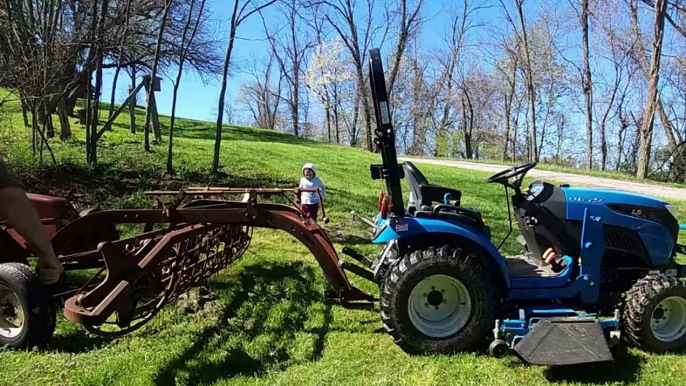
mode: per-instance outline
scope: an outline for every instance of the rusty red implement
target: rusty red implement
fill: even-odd
[[[125,334],[140,327],[150,320],[167,304],[240,258],[249,246],[253,227],[283,230],[293,236],[308,248],[321,267],[335,295],[343,305],[355,306],[356,303],[374,301],[373,296],[352,286],[340,265],[333,243],[314,219],[307,218],[299,208],[299,192],[318,192],[318,189],[281,189],[213,188],[192,188],[180,191],[157,191],[146,193],[158,199],[159,209],[113,210],[94,212],[70,222],[53,236],[53,244],[57,252],[68,251],[76,236],[85,230],[126,224],[143,226],[143,233],[131,237],[101,242],[93,249],[62,256],[66,269],[99,268],[98,273],[81,288],[69,294],[65,303],[64,314],[67,319],[82,324],[94,333],[109,336]],[[258,196],[293,193],[296,198],[288,205],[258,201]],[[243,194],[243,201],[232,201],[215,197]],[[187,197],[202,197],[185,203]]]

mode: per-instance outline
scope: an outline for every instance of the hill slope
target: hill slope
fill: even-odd
[[[447,356],[411,357],[402,352],[381,329],[378,312],[348,311],[322,298],[326,283],[316,262],[299,242],[281,233],[261,229],[244,259],[211,280],[207,287],[211,295],[202,308],[184,300],[167,308],[165,312],[143,329],[117,341],[90,337],[83,329],[60,318],[54,340],[50,348],[29,352],[0,351],[0,363],[5,364],[0,379],[1,385],[74,385],[299,384],[376,384],[399,385],[451,384],[520,385],[548,384],[549,380],[562,383],[661,384],[682,384],[686,379],[686,359],[677,355],[653,356],[637,351],[619,353],[616,369],[552,369],[522,365],[514,356],[500,361],[484,355],[484,351]],[[20,113],[15,109],[7,119],[13,123],[0,129],[0,153],[6,154],[30,190],[65,195],[82,208],[95,205],[106,207],[148,207],[151,203],[140,194],[145,190],[211,183],[232,186],[292,186],[298,183],[302,163],[315,162],[328,191],[327,206],[332,222],[326,227],[338,248],[348,244],[372,257],[380,248],[368,244],[369,233],[360,223],[348,224],[348,214],[351,208],[372,216],[380,183],[369,178],[369,163],[379,162],[379,157],[363,151],[308,141],[268,131],[234,127],[227,128],[222,146],[221,162],[225,176],[214,181],[208,174],[211,165],[214,133],[211,124],[179,119],[175,145],[175,178],[164,176],[165,145],[156,146],[150,155],[142,150],[142,134],[130,135],[125,118],[118,121],[112,132],[106,133],[100,145],[100,165],[92,171],[84,166],[84,128],[74,125],[75,138],[66,143],[52,141],[60,166],[38,166],[31,156],[29,131],[20,126]],[[492,226],[495,240],[502,239],[508,228],[503,191],[499,186],[484,183],[489,174],[422,164],[422,170],[432,182],[462,189],[464,205],[479,208]],[[373,286],[352,278],[356,285],[375,293]],[[143,112],[139,110],[138,123],[143,123]],[[162,118],[163,129],[168,125],[168,118]]]

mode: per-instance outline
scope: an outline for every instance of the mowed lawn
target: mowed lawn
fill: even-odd
[[[444,385],[618,384],[680,385],[686,382],[686,357],[679,355],[650,355],[637,350],[620,351],[614,366],[551,369],[523,364],[513,356],[498,360],[485,355],[487,342],[476,352],[445,356],[408,356],[382,331],[378,311],[347,310],[322,297],[328,283],[308,250],[287,234],[257,229],[250,251],[237,263],[210,280],[206,289],[167,307],[162,314],[144,328],[128,336],[112,340],[95,337],[59,316],[57,331],[50,347],[24,352],[0,350],[0,385],[273,385]],[[154,145],[152,154],[142,150],[142,134],[129,134],[126,117],[102,138],[99,149],[100,166],[92,170],[85,167],[84,127],[74,125],[74,138],[65,143],[52,139],[59,166],[53,169],[46,156],[42,167],[31,158],[29,131],[22,127],[17,109],[0,115],[0,152],[7,156],[29,190],[66,196],[81,209],[97,205],[104,208],[152,206],[142,194],[146,189],[171,188],[209,183],[230,186],[291,187],[297,184],[303,162],[315,162],[329,193],[326,201],[331,223],[325,226],[339,250],[346,244],[372,257],[381,249],[369,243],[369,230],[358,222],[350,224],[349,213],[352,208],[368,216],[373,215],[380,183],[369,178],[369,163],[380,163],[380,156],[359,150],[312,142],[273,132],[226,126],[221,156],[222,176],[214,180],[210,175],[214,133],[212,124],[179,119],[175,145],[175,177],[164,175],[166,143]],[[486,183],[487,174],[446,167],[421,165],[422,172],[433,182],[463,190],[463,204],[480,209],[492,228],[496,242],[507,233],[508,224],[503,187]],[[372,284],[350,277],[354,284],[373,293],[379,292]],[[686,224],[686,202],[680,220]],[[509,242],[507,249],[517,252],[515,245]],[[138,121],[142,127],[143,111],[139,111]],[[161,118],[165,129],[169,119]]]

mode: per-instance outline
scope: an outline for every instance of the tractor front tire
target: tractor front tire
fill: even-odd
[[[0,346],[7,346],[20,349],[45,344],[50,340],[55,329],[56,323],[56,309],[51,296],[40,283],[37,276],[29,266],[18,263],[5,263],[0,265]]]
[[[385,329],[399,346],[406,352],[412,354],[447,353],[472,349],[485,340],[493,321],[495,298],[489,272],[478,254],[462,249],[445,246],[440,248],[432,248],[414,251],[403,256],[390,270],[383,282],[380,299],[381,317]]]
[[[630,345],[647,351],[659,353],[682,350],[686,347],[686,283],[676,278],[660,275],[642,278],[627,292],[622,316],[623,340]]]

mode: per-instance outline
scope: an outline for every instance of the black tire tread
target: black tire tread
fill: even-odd
[[[488,293],[492,293],[490,274],[486,267],[474,253],[469,253],[459,248],[452,248],[446,245],[438,248],[430,247],[424,250],[417,250],[409,253],[399,259],[390,269],[381,287],[380,300],[380,311],[383,327],[393,340],[397,344],[405,351],[412,354],[433,353],[450,353],[472,348],[482,340],[486,335],[493,317],[494,307],[494,298],[486,296],[485,315],[479,315],[485,321],[478,325],[463,338],[458,347],[452,344],[426,346],[402,330],[402,326],[397,326],[397,318],[393,318],[393,298],[394,294],[402,284],[402,279],[408,271],[416,270],[420,264],[437,264],[458,265],[463,271],[468,273],[475,282],[480,284]]]
[[[643,326],[645,319],[651,317],[648,308],[655,299],[661,296],[668,289],[681,287],[686,289],[686,283],[673,277],[668,277],[664,275],[658,275],[654,276],[649,276],[639,279],[630,289],[626,294],[622,315],[622,322],[623,330],[622,337],[625,343],[637,348],[655,352],[663,352],[668,350],[656,346],[646,339],[647,332]]]
[[[20,298],[25,297],[29,304],[25,312],[27,315],[28,328],[25,338],[11,345],[12,347],[19,348],[23,348],[30,347],[47,343],[51,338],[54,332],[56,325],[56,310],[53,302],[50,296],[40,284],[37,276],[29,266],[21,263],[12,262],[0,264],[0,280],[24,293],[17,294]]]

